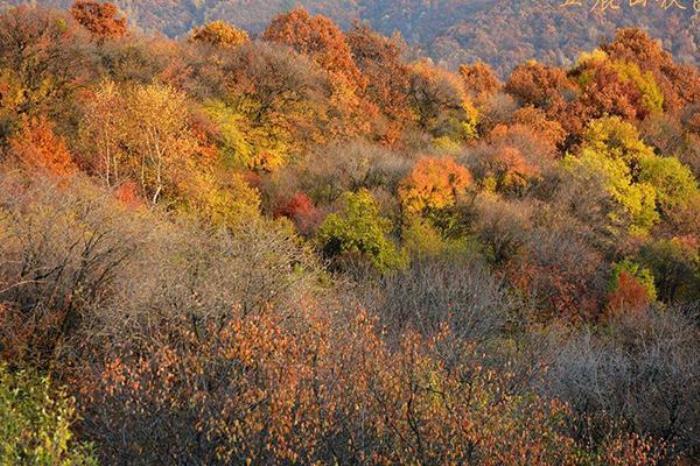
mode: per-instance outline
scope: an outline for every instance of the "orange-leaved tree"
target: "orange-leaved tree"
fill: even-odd
[[[409,84],[409,70],[402,60],[403,44],[398,37],[388,38],[377,33],[365,26],[356,26],[346,37],[357,65],[368,81],[364,94],[369,100],[378,106],[386,122],[379,121],[377,127],[378,136],[385,142],[389,144],[397,143],[402,134],[403,129],[412,121],[413,115],[409,106],[406,90]]]
[[[75,171],[76,167],[63,139],[55,134],[53,123],[45,117],[36,117],[25,120],[20,130],[9,139],[9,157],[28,169],[40,169],[58,175],[66,175]]]
[[[453,206],[465,194],[472,181],[472,176],[468,170],[454,161],[451,157],[431,158],[426,157],[420,160],[409,175],[401,182],[398,193],[404,210],[409,214],[423,214]]]
[[[322,15],[312,16],[304,9],[298,8],[288,13],[280,15],[271,22],[263,36],[265,40],[289,45],[298,52],[309,56],[328,72],[343,79],[360,90],[364,88],[365,81],[354,60],[344,34],[332,20]]]
[[[73,18],[90,32],[94,37],[101,41],[106,39],[123,37],[127,32],[127,19],[123,16],[119,15],[118,7],[111,3],[107,2],[101,2],[90,0],[77,0],[70,9]]]
[[[338,117],[331,122],[330,133],[342,136],[347,136],[366,133],[370,130],[370,122],[377,111],[376,106],[363,97],[367,84],[367,80],[356,64],[344,33],[331,19],[321,15],[311,16],[306,10],[299,8],[288,13],[277,16],[269,25],[263,36],[265,40],[290,46],[297,52],[308,56],[330,75],[330,82],[332,89],[331,102]]]
[[[471,65],[460,65],[459,72],[463,80],[468,93],[474,98],[476,102],[481,104],[485,103],[488,98],[492,96],[501,89],[503,85],[493,70],[488,64],[479,61]]]
[[[419,127],[434,137],[437,145],[451,148],[471,138],[475,135],[478,114],[465,88],[463,81],[458,75],[447,70],[433,65],[426,60],[412,65],[410,69],[410,76],[409,101],[415,114]]]

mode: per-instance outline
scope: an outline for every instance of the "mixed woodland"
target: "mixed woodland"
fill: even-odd
[[[318,6],[288,9],[250,30],[231,22],[178,16],[185,10],[240,6],[233,2],[102,2],[79,0],[63,9],[32,5],[8,6],[0,13],[0,464],[156,464],[687,465],[700,461],[700,77],[692,29],[667,48],[670,25],[656,23],[660,31],[623,27],[583,51],[568,25],[556,30],[572,39],[563,63],[527,50],[510,55],[451,44],[450,65],[426,57],[399,34],[384,35],[365,23],[318,14]],[[143,29],[146,10],[157,21],[193,26],[173,38]],[[523,2],[507,2],[513,10],[501,12],[503,39],[529,44],[508,25]],[[426,4],[426,14],[453,2],[372,2],[376,8]],[[425,24],[426,30],[480,35],[469,27]],[[364,2],[325,2],[344,12]],[[125,13],[124,3],[139,10],[137,28]]]

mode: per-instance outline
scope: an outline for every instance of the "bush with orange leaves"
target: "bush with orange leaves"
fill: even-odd
[[[102,452],[104,462],[161,464],[177,459],[178,464],[244,464],[248,461],[258,464],[308,463],[313,456],[318,433],[324,427],[318,423],[317,399],[324,391],[323,385],[313,383],[319,360],[326,350],[319,337],[322,333],[322,321],[310,322],[301,316],[286,324],[279,316],[260,314],[246,316],[240,309],[224,322],[196,323],[185,317],[165,324],[159,334],[142,348],[124,348],[105,362],[104,367],[92,386],[85,386],[86,413],[84,427],[91,437],[105,447]]]
[[[503,147],[486,153],[487,157],[483,158],[479,163],[478,172],[481,183],[487,190],[514,194],[519,195],[524,194],[532,180],[536,179],[540,174],[539,167],[527,161],[519,149],[509,146]]]
[[[602,260],[597,253],[589,248],[578,238],[569,231],[566,239],[561,238],[561,232],[551,232],[542,229],[528,234],[527,252],[511,261],[507,266],[505,272],[509,280],[535,310],[534,320],[543,322],[559,318],[572,322],[586,322],[595,319],[600,313],[602,298],[598,283],[600,277],[597,270]]]
[[[567,431],[568,409],[563,404],[511,390],[510,375],[487,370],[472,346],[456,342],[445,329],[430,339],[406,332],[396,348],[389,347],[376,331],[376,322],[362,310],[353,317],[345,313],[333,326],[327,314],[310,307],[290,320],[269,312],[247,315],[236,309],[227,321],[203,323],[186,320],[171,322],[153,342],[137,349],[127,350],[108,359],[92,385],[84,384],[85,420],[82,427],[89,436],[103,446],[101,459],[108,463],[152,463],[175,462],[179,464],[413,464],[577,464],[616,460],[619,464],[653,455],[646,440],[640,445],[635,437],[615,436],[597,452],[584,453]],[[449,360],[444,357],[446,348],[458,358]]]
[[[28,169],[35,170],[42,170],[57,175],[67,175],[75,171],[76,167],[63,139],[55,134],[53,123],[44,117],[27,119],[20,130],[9,140],[9,158]]]
[[[435,158],[424,157],[418,162],[411,173],[401,182],[398,191],[399,198],[406,213],[410,215],[418,215],[427,214],[453,206],[464,196],[472,182],[472,176],[468,170],[454,161],[451,157]]]
[[[115,198],[127,207],[134,208],[144,205],[145,202],[139,193],[138,185],[130,180],[119,185],[114,191]]]
[[[366,429],[359,438],[352,438],[352,445],[364,445],[366,450],[359,459],[374,464],[408,464],[416,462],[422,464],[516,464],[529,459],[531,464],[552,464],[571,456],[573,443],[563,432],[566,409],[561,404],[545,402],[533,394],[519,395],[508,391],[508,374],[497,374],[483,367],[470,344],[459,348],[449,348],[455,344],[448,331],[444,330],[431,338],[424,339],[412,332],[405,333],[393,351],[370,329],[374,322],[361,314],[353,324],[355,332],[364,335],[359,346],[355,344],[346,353],[345,360],[354,358],[355,371],[346,375],[341,384],[341,400],[351,400],[357,411],[344,413],[338,419],[342,426],[362,422]],[[459,354],[457,361],[448,361],[444,356],[446,348]],[[364,351],[373,357],[363,356]]]

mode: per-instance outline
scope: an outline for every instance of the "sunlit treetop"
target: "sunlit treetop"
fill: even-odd
[[[565,71],[559,68],[547,66],[535,61],[530,61],[515,68],[504,89],[525,104],[529,104],[550,112],[557,111],[566,104],[566,92],[573,92],[575,86],[567,77]]]
[[[223,21],[214,21],[200,27],[193,29],[189,39],[192,42],[205,43],[224,48],[232,48],[243,44],[249,41],[249,36],[246,32],[231,25]]]
[[[99,39],[116,38],[123,37],[127,32],[127,21],[126,17],[120,15],[118,9],[114,4],[107,2],[102,3],[90,0],[77,0],[71,8],[71,13],[75,20],[92,33],[91,34]]]
[[[269,25],[263,36],[265,40],[285,44],[290,46],[300,53],[309,55],[323,68],[329,72],[343,78],[360,88],[364,88],[364,79],[353,58],[344,34],[336,24],[330,19],[321,15],[311,16],[304,8],[298,8],[290,12],[277,16]]]
[[[577,180],[592,189],[603,189],[612,202],[608,208],[609,232],[616,236],[626,231],[632,235],[646,236],[650,230],[660,219],[656,207],[656,191],[653,186],[648,183],[635,181],[630,168],[623,158],[612,157],[605,153],[589,148],[584,148],[579,156],[567,156],[564,160],[564,166],[573,176]]]
[[[408,67],[402,59],[404,45],[399,36],[388,38],[377,33],[365,26],[357,26],[347,34],[347,39],[354,59],[367,81],[365,96],[378,106],[383,113],[390,121],[383,138],[390,143],[396,141],[400,136],[402,128],[411,120],[412,114],[408,105],[406,90],[409,84],[409,72]]]
[[[480,61],[470,65],[460,65],[459,72],[464,81],[466,89],[469,93],[478,99],[486,98],[494,94],[501,89],[503,85],[493,70],[489,65]]]
[[[612,61],[636,64],[643,72],[650,72],[663,93],[664,101],[664,110],[676,110],[689,103],[697,102],[700,98],[700,73],[696,67],[675,63],[671,54],[664,50],[660,41],[654,39],[644,31],[634,28],[619,29],[613,41],[602,46],[602,50],[606,52]]]
[[[612,158],[620,158],[629,164],[636,164],[642,159],[654,155],[653,149],[640,140],[639,133],[636,127],[630,123],[625,121],[619,117],[606,117],[591,122],[583,137],[584,141],[583,146]]]

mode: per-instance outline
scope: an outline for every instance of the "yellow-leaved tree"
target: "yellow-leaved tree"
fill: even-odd
[[[108,186],[115,186],[126,178],[137,182],[143,195],[155,204],[164,196],[171,196],[175,194],[177,184],[184,178],[193,162],[198,143],[192,132],[188,119],[188,107],[185,94],[167,85],[158,83],[120,87],[110,82],[103,82],[85,104],[85,113],[80,130],[83,152],[92,171],[100,176]],[[93,147],[97,149],[94,153],[87,151]]]
[[[248,34],[243,30],[239,29],[232,25],[224,21],[218,20],[194,29],[190,35],[189,40],[194,43],[204,43],[223,48],[232,48],[244,44],[250,40]]]

